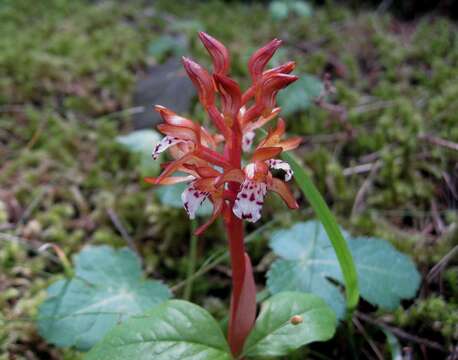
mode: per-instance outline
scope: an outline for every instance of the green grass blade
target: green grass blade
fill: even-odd
[[[323,198],[309,177],[294,157],[294,156],[288,153],[282,153],[282,158],[289,163],[294,173],[294,177],[296,182],[303,193],[308,200],[325,229],[336,253],[337,258],[344,278],[345,284],[347,303],[347,308],[352,311],[357,305],[359,298],[358,279],[353,259],[345,240],[333,215]]]

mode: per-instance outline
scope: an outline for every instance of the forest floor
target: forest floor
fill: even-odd
[[[332,110],[294,104],[286,119],[288,132],[303,136],[305,141],[296,152],[337,217],[340,224],[354,234],[380,237],[389,240],[397,249],[411,256],[423,278],[417,298],[403,302],[395,311],[378,310],[364,301],[359,306],[354,333],[341,325],[331,344],[317,344],[289,358],[351,358],[352,349],[360,349],[360,358],[377,359],[390,354],[390,345],[381,329],[390,329],[401,345],[419,359],[447,358],[458,342],[458,268],[456,248],[458,239],[458,25],[440,16],[426,16],[407,22],[371,9],[358,11],[331,5],[313,8],[313,14],[290,14],[284,20],[264,4],[229,2],[158,2],[72,1],[52,0],[35,2],[2,0],[0,7],[0,360],[79,359],[83,354],[71,349],[59,349],[45,342],[38,334],[34,320],[40,303],[46,298],[46,286],[63,276],[63,269],[52,253],[38,250],[45,243],[55,243],[70,257],[87,244],[106,244],[117,247],[126,246],[126,232],[138,249],[147,275],[176,286],[186,278],[190,224],[184,211],[161,201],[159,194],[141,180],[143,174],[150,172],[139,155],[130,152],[115,139],[133,130],[131,114],[137,110],[132,98],[138,80],[152,67],[174,56],[189,54],[209,66],[205,51],[197,41],[196,31],[204,30],[224,42],[233,54],[233,75],[242,81],[247,78],[246,61],[253,50],[275,37],[284,39],[284,46],[272,61],[296,60],[296,74],[309,74],[321,79],[328,72],[337,90],[329,100]],[[229,266],[225,261],[194,281],[192,299],[217,315],[226,313],[230,289]],[[262,222],[247,227],[249,233],[275,217],[277,228],[314,216],[307,202],[300,198],[301,210],[290,213],[278,199],[268,199]],[[259,290],[264,289],[266,268],[274,260],[263,231],[249,246]],[[219,223],[198,240],[198,266],[226,246]],[[202,110],[194,102],[187,114],[204,121]],[[182,297],[182,287],[175,287],[175,296]]]

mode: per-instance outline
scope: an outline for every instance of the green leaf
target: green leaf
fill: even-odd
[[[308,221],[310,222],[296,224],[289,229],[276,231],[271,234],[269,244],[272,249],[281,259],[276,260],[272,265],[267,275],[268,279],[268,287],[271,293],[275,294],[284,291],[296,291],[309,292],[317,295],[324,299],[332,308],[335,312],[338,318],[343,318],[345,311],[345,300],[338,288],[329,282],[325,277],[329,272],[328,268],[329,264],[328,258],[331,257],[333,266],[339,266],[335,257],[334,252],[319,222],[315,221]]]
[[[181,195],[184,190],[188,184],[184,183],[179,183],[179,184],[163,186],[159,186],[155,191],[159,198],[162,204],[171,207],[176,208],[183,209],[183,203],[181,199]],[[198,209],[196,214],[199,216],[209,216],[212,212],[212,206],[209,200],[207,198]]]
[[[361,296],[371,303],[379,306],[385,309],[392,310],[399,306],[400,300],[413,298],[418,290],[421,278],[412,260],[407,256],[399,252],[387,241],[379,238],[367,237],[357,237],[348,239],[349,246],[355,260],[360,286]],[[338,279],[337,280],[341,281],[341,275]]]
[[[387,344],[391,355],[391,359],[394,360],[402,360],[402,353],[401,346],[398,340],[394,334],[389,330],[385,328],[382,328],[387,340]]]
[[[131,151],[140,154],[140,169],[143,176],[154,176],[158,174],[160,170],[159,160],[154,161],[152,158],[152,152],[155,145],[162,137],[160,134],[153,130],[138,130],[126,135],[116,137],[117,142],[124,146]]]
[[[75,275],[72,279],[58,281],[49,287],[47,299],[39,308],[38,323],[39,332],[47,341],[62,347],[68,347],[73,346],[81,350],[86,350],[90,348],[104,336],[113,326],[135,314],[139,314],[168,299],[171,295],[169,289],[158,281],[146,280],[142,277],[140,261],[131,250],[125,249],[115,250],[107,246],[86,247],[75,258]]]
[[[152,41],[148,49],[149,55],[153,56],[156,60],[160,62],[164,60],[168,55],[172,54],[178,56],[184,54],[186,47],[186,41],[181,37],[175,37],[168,35],[164,35]]]
[[[290,4],[290,6],[291,10],[296,14],[299,16],[306,18],[306,17],[310,17],[312,14],[312,7],[307,3],[303,1],[295,1]]]
[[[289,290],[311,292],[320,296],[333,308],[339,318],[343,317],[345,302],[338,288],[329,278],[342,284],[343,278],[337,258],[323,226],[317,221],[309,221],[304,223],[298,223],[289,229],[274,232],[270,237],[270,247],[282,258],[275,261],[268,273],[268,289],[273,293]],[[381,239],[360,237],[352,238],[347,232],[341,231],[347,239],[348,246],[355,260],[361,294],[368,302],[386,309],[392,309],[398,306],[401,299],[406,299],[414,296],[418,288],[420,277],[411,260],[405,255],[400,253],[386,241]]]
[[[288,16],[289,10],[288,5],[283,1],[272,1],[269,6],[269,12],[273,20],[278,21],[284,20]]]
[[[289,163],[295,174],[294,178],[302,192],[309,202],[323,226],[334,249],[343,276],[346,292],[346,299],[347,307],[351,310],[355,308],[358,302],[359,297],[358,280],[354,262],[345,240],[333,215],[323,198],[305,171],[297,161],[294,156],[286,152],[282,153],[282,159]]]
[[[232,360],[229,347],[217,322],[206,310],[194,304],[180,300],[171,300],[138,317],[134,317],[113,329],[96,347],[87,354],[84,360],[123,360],[127,359],[144,360],[179,360],[183,359],[190,360]]]
[[[282,109],[283,116],[287,116],[300,111],[308,109],[312,103],[314,98],[318,97],[321,93],[323,86],[322,82],[316,77],[309,75],[302,75],[298,80],[279,93],[277,97],[278,104]]]
[[[205,26],[200,21],[193,19],[189,19],[177,18],[167,26],[170,26],[170,31],[181,34],[186,34],[190,36],[194,36],[197,32],[205,30]]]
[[[264,303],[254,327],[246,341],[243,352],[244,356],[251,357],[280,356],[285,355],[298,348],[314,341],[325,341],[331,338],[335,332],[336,324],[336,319],[333,311],[324,301],[315,295],[296,292],[283,292],[273,296]],[[293,319],[298,319],[297,323],[293,323]]]

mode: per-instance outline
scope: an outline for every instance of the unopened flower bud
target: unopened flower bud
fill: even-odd
[[[261,77],[265,67],[276,51],[281,45],[282,41],[278,39],[274,39],[267,44],[263,47],[256,51],[251,57],[248,63],[249,72],[254,82]]]
[[[220,42],[211,36],[203,32],[199,32],[199,37],[203,44],[206,48],[213,60],[214,73],[223,75],[226,74],[230,66],[230,59],[228,51],[224,45]]]
[[[201,66],[195,62],[188,58],[184,57],[183,56],[182,61],[185,69],[188,75],[194,84],[198,91],[200,103],[206,108],[215,103],[215,91],[212,78],[206,70]]]

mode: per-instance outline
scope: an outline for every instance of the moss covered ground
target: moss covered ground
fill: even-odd
[[[288,131],[304,136],[304,143],[297,153],[342,224],[356,234],[381,236],[412,256],[424,279],[417,297],[393,312],[377,312],[378,319],[393,328],[402,345],[411,348],[415,358],[445,358],[458,340],[458,269],[455,256],[447,256],[458,243],[458,34],[456,22],[430,14],[407,23],[373,9],[353,10],[330,3],[313,9],[313,17],[292,16],[283,21],[273,21],[266,4],[230,2],[134,2],[49,0],[43,1],[3,0],[0,7],[0,359],[80,359],[81,353],[52,347],[39,337],[33,320],[48,284],[63,276],[63,269],[52,254],[37,251],[45,242],[59,245],[69,257],[88,244],[127,245],[113,221],[114,213],[139,249],[147,274],[176,285],[186,278],[189,228],[185,212],[161,204],[155,192],[141,181],[140,158],[117,143],[115,137],[133,130],[129,115],[136,78],[163,57],[151,55],[151,47],[165,34],[186,36],[189,52],[208,66],[206,54],[197,41],[196,30],[204,30],[222,40],[233,53],[233,72],[240,79],[246,78],[245,62],[252,51],[275,36],[285,40],[285,45],[274,61],[296,60],[298,72],[322,77],[329,72],[337,91],[331,98],[335,112],[314,106],[288,117]],[[390,349],[379,326],[367,318],[376,310],[366,303],[360,305],[361,318],[352,332],[342,325],[331,345],[317,345],[290,358],[351,358],[352,347],[361,349],[361,358],[377,358],[374,346],[387,357]],[[220,315],[227,309],[230,282],[228,264],[222,264],[194,282],[193,300]],[[270,199],[264,211],[264,223],[274,216],[282,226],[314,215],[304,200],[300,211],[290,213],[277,199]],[[262,232],[250,246],[260,291],[265,281],[265,269],[272,259]],[[218,223],[199,240],[199,265],[226,245]],[[195,105],[189,112],[202,120],[202,111]],[[247,227],[250,232],[261,225]]]

